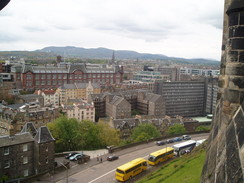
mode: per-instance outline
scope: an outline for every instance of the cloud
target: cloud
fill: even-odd
[[[222,30],[224,0],[206,0],[202,1],[190,0],[166,0],[102,0],[74,0],[70,1],[60,0],[23,0],[19,1],[13,1],[0,13],[0,39],[11,40],[11,44],[0,44],[0,50],[23,49],[35,50],[49,45],[60,46],[65,46],[69,45],[83,47],[105,47],[113,49],[133,50],[141,52],[162,54],[181,57],[199,57],[220,59],[220,50]],[[192,48],[194,44],[195,49]]]

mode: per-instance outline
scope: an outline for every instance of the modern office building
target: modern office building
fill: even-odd
[[[165,105],[166,115],[173,116],[179,115],[182,116],[198,116],[205,115],[206,102],[207,90],[207,85],[205,81],[176,81],[172,82],[156,81],[155,83],[155,87],[154,91],[156,94],[160,94],[165,100]]]

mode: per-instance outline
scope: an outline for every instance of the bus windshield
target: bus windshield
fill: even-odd
[[[155,156],[149,155],[148,160],[154,162],[156,158]]]
[[[116,170],[118,173],[125,174],[125,172],[119,169]]]

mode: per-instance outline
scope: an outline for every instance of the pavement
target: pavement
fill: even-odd
[[[103,161],[107,161],[107,157],[110,155],[107,149],[100,149],[102,150],[90,151],[81,151],[88,156],[89,154],[91,159],[87,162],[82,164],[77,164],[76,162],[72,162],[70,163],[70,167],[68,170],[68,172],[67,171],[55,172],[54,174],[48,173],[38,178],[38,180],[31,182],[34,183],[55,183],[63,179],[64,179],[64,183],[65,181],[67,176],[67,172],[68,173],[68,177],[79,172],[88,168],[96,165],[102,162],[96,160],[98,156],[100,161],[101,157]],[[149,146],[155,145],[155,142],[148,142],[150,143],[143,144],[126,149],[121,150],[117,152],[112,153],[112,154],[116,154],[118,156],[132,152],[135,150],[140,149],[142,149]],[[63,157],[59,157],[54,160],[58,162],[58,166],[65,161],[70,161],[68,160],[67,160]]]
[[[90,160],[87,162],[82,164],[78,164],[75,162],[71,162],[70,164],[70,168],[66,171],[56,172],[53,174],[48,173],[40,177],[39,177],[38,181],[34,181],[31,183],[55,183],[63,179],[63,182],[65,182],[67,175],[68,172],[68,177],[79,172],[88,168],[96,165],[100,163],[100,161],[97,161],[97,157],[102,158],[103,161],[107,161],[107,157],[110,155],[107,149],[100,149],[102,150],[90,151],[83,151],[84,154],[90,155]],[[155,146],[155,141],[154,141],[143,144],[142,144],[128,148],[112,153],[118,156],[120,156],[134,151],[139,149],[143,149],[151,146]],[[64,157],[60,157],[54,160],[58,162],[58,166],[63,161],[65,160],[68,161],[70,160],[66,160]]]

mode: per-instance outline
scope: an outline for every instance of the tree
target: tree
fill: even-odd
[[[181,124],[175,124],[169,127],[167,132],[169,135],[178,134],[182,134],[186,132],[186,131],[185,127]]]
[[[209,131],[211,127],[209,126],[198,126],[195,131],[199,132],[202,131]]]
[[[99,134],[98,134],[101,141],[101,143],[103,146],[118,145],[119,145],[120,142],[119,133],[117,130],[109,126],[107,123],[103,122],[99,122],[97,125],[99,130]]]
[[[70,150],[68,151],[78,150],[81,146],[80,142],[81,140],[81,135],[79,131],[79,123],[76,119],[72,118],[73,119],[66,119],[68,118],[63,116],[61,117],[56,119],[54,122],[50,123],[47,125],[49,129],[56,141],[55,150],[56,152],[60,152]]]
[[[79,122],[79,130],[81,134],[82,138],[82,149],[86,149],[90,150],[100,148],[102,147],[102,141],[99,137],[99,130],[95,123],[87,120],[86,120]]]
[[[160,133],[158,129],[152,124],[147,123],[145,124],[141,124],[137,127],[132,130],[132,134],[131,137],[134,142],[142,141],[144,140],[148,140],[152,138],[155,138],[160,136]]]

